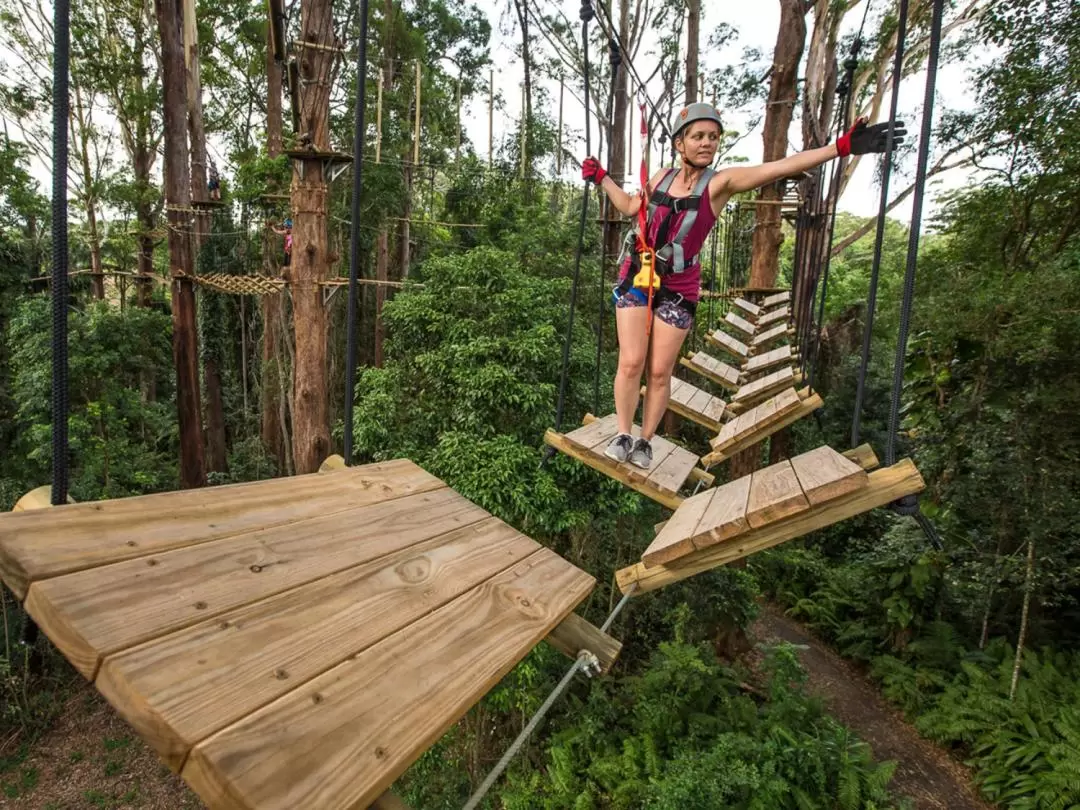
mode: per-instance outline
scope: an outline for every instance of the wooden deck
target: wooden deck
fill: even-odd
[[[700,480],[711,486],[713,477],[698,467],[699,457],[659,436],[654,436],[651,442],[653,450],[653,461],[649,470],[643,470],[628,463],[620,464],[604,455],[607,444],[618,434],[617,417],[613,414],[600,419],[586,418],[586,426],[564,435],[551,430],[547,431],[544,438],[547,444],[672,509],[676,509],[683,499],[678,491],[691,480]],[[640,435],[640,428],[634,424],[632,431],[635,436]]]
[[[473,504],[409,461],[401,460],[312,475],[0,515],[0,574],[55,645],[211,808],[265,810],[371,806],[395,779],[538,643],[554,631],[596,584],[593,578]]]
[[[638,564],[617,572],[617,582],[624,593],[635,583],[643,593],[743,557],[923,490],[923,480],[909,459],[868,474],[861,464],[825,446],[687,499],[670,520],[664,524]]]
[[[688,357],[679,358],[681,365],[701,375],[723,388],[731,392],[739,391],[741,374],[738,369],[704,352],[699,351]]]
[[[671,393],[668,406],[669,410],[712,431],[720,432],[727,405],[724,400],[681,379],[671,378]],[[648,386],[642,386],[641,391],[642,396],[646,395]]]

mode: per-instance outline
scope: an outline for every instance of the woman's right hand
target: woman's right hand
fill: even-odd
[[[608,173],[600,164],[598,160],[594,157],[590,156],[585,159],[582,164],[582,178],[586,181],[592,181],[599,186]]]

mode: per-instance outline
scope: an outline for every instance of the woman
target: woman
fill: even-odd
[[[673,121],[673,144],[681,159],[681,169],[662,169],[652,176],[644,195],[632,195],[622,190],[592,156],[582,163],[582,178],[600,185],[618,211],[631,218],[639,215],[643,196],[648,196],[647,244],[655,250],[654,275],[660,281],[652,296],[653,323],[649,331],[648,267],[643,274],[639,244],[630,247],[620,268],[619,285],[614,289],[619,355],[614,391],[619,433],[610,443],[604,454],[620,463],[627,461],[646,470],[652,463],[651,441],[668,404],[672,371],[693,320],[700,290],[701,268],[697,256],[730,197],[805,172],[837,157],[885,151],[889,124],[867,125],[862,119],[835,143],[758,166],[741,166],[714,171],[710,168],[720,144],[722,125],[718,111],[705,103],[693,103],[681,111]],[[640,437],[635,442],[631,430],[647,355],[649,359],[647,387]],[[905,132],[899,122],[894,130],[894,146],[899,145]]]

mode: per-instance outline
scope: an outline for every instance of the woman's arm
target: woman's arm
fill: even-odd
[[[795,176],[838,157],[837,147],[835,143],[820,148],[804,151],[779,160],[756,166],[726,168],[719,173],[720,181],[713,188],[713,197],[723,194],[728,196],[762,187],[783,178]]]
[[[641,193],[632,195],[623,190],[617,183],[610,179],[610,175],[602,168],[596,159],[589,157],[582,163],[583,180],[595,182],[605,192],[617,210],[625,216],[632,217],[637,215],[641,206]],[[665,170],[658,170],[653,176],[646,189],[646,197],[662,177]],[[597,176],[601,177],[598,182]]]

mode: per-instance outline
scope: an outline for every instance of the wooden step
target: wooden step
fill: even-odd
[[[765,331],[753,338],[751,345],[751,349],[756,352],[759,352],[766,349],[768,345],[778,340],[794,335],[794,330],[786,324],[779,324]]]
[[[765,329],[770,326],[777,323],[785,323],[790,320],[791,311],[789,307],[782,307],[771,311],[761,316],[758,321],[758,329]]]
[[[746,344],[733,337],[725,331],[721,329],[717,329],[705,337],[708,343],[719,349],[726,352],[740,363],[743,363],[750,354],[750,349]]]
[[[758,327],[750,323],[746,320],[735,313],[729,311],[726,315],[724,321],[735,329],[749,337],[753,336],[758,332]]]
[[[862,467],[831,448],[825,446],[757,471],[752,474],[687,499],[661,529],[642,557],[642,566],[647,569],[674,564],[718,545],[748,547],[743,538],[749,536],[772,538],[781,535],[787,540],[799,535],[773,531],[766,535],[762,533],[770,527],[795,524],[805,513],[825,509],[833,502],[849,502],[870,485],[870,478]]]
[[[791,300],[791,291],[784,291],[766,297],[763,302],[763,308],[769,310],[781,305],[785,304]]]
[[[740,371],[736,368],[705,353],[699,351],[688,357],[680,358],[680,364],[700,374],[728,391],[735,392],[740,388]]]
[[[761,373],[769,370],[776,366],[793,364],[796,358],[791,346],[785,345],[748,359],[742,368],[743,373],[748,375]]]
[[[768,399],[788,387],[795,385],[801,381],[801,373],[797,373],[790,367],[784,367],[754,381],[741,386],[731,399],[731,407],[741,413]]]
[[[750,317],[756,319],[762,314],[762,308],[750,302],[743,298],[740,297],[733,300],[732,305],[737,308]]]
[[[668,409],[712,431],[720,431],[727,404],[724,400],[687,382],[677,378],[671,378],[671,392]],[[647,386],[642,386],[641,391],[642,396],[647,395]]]
[[[816,393],[811,394],[808,389],[797,393],[794,388],[788,388],[726,423],[711,441],[714,450],[702,458],[702,463],[707,469],[756,444],[812,413],[823,406],[822,398]]]
[[[642,470],[627,462],[620,464],[604,455],[607,445],[618,434],[617,417],[613,414],[591,422],[583,427],[564,435],[550,430],[545,435],[545,442],[553,447],[670,508],[676,508],[684,500],[678,493],[698,467],[699,457],[660,436],[654,436],[651,442],[653,450],[653,464],[649,470]],[[696,480],[712,481],[712,477],[698,469]],[[633,435],[640,436],[640,427],[633,425]]]

